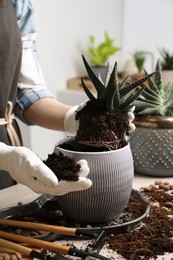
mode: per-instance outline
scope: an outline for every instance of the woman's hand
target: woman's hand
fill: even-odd
[[[80,166],[80,171],[77,173],[79,177],[77,181],[66,181],[64,180],[58,181],[58,179],[55,175],[42,161],[33,151],[25,147],[14,147],[3,144],[5,143],[0,143],[0,169],[9,172],[12,178],[18,182],[27,186],[35,192],[41,194],[46,193],[54,195],[63,195],[72,191],[76,191],[83,190],[90,188],[92,184],[91,180],[87,178],[89,171],[88,163],[84,160],[79,161]]]

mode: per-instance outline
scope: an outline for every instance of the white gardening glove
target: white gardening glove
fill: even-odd
[[[76,115],[77,112],[79,111],[86,105],[87,101],[85,102],[84,102],[79,105],[77,105],[72,107],[66,112],[64,120],[64,127],[65,131],[70,133],[72,134],[76,134],[77,131],[79,126],[79,121],[75,119]]]
[[[77,131],[79,126],[79,121],[77,120],[75,120],[76,113],[79,111],[86,105],[87,101],[85,102],[84,102],[79,105],[77,105],[73,107],[68,110],[65,116],[64,123],[64,127],[66,132],[68,132],[72,134],[76,134]],[[135,131],[135,126],[132,122],[134,119],[134,114],[135,106],[133,106],[128,112],[129,126],[128,133],[133,133],[131,132]]]
[[[78,181],[68,181],[62,180],[54,187],[49,190],[48,188],[46,193],[53,194],[58,196],[63,195],[69,192],[78,191],[84,190],[90,188],[92,184],[92,182],[90,179],[86,178],[89,173],[89,168],[86,160],[81,160],[77,162],[81,167],[80,171],[76,174],[79,176]]]
[[[27,148],[23,147],[12,147],[0,142],[0,169],[9,172],[12,178],[18,182],[27,186],[35,192],[40,194],[47,193],[54,195],[60,195],[65,194],[71,191],[75,191],[84,190],[90,187],[92,183],[90,179],[86,178],[89,172],[89,169],[86,161],[81,163],[81,169],[79,172],[80,177],[78,181],[74,182],[70,181],[59,181],[55,175],[42,161],[33,151]]]
[[[134,105],[128,112],[129,126],[128,133],[130,133],[134,132],[136,128],[134,124],[132,123],[135,117],[133,111],[134,113],[135,107]]]

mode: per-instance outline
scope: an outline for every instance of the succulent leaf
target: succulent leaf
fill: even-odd
[[[146,77],[140,78],[142,79],[136,80],[136,81],[132,83],[127,85],[124,87],[120,89],[120,97],[122,97],[131,91],[135,89],[139,86],[141,85],[156,73],[154,72],[150,74],[145,76]]]
[[[161,57],[162,55],[161,65],[161,69],[164,70],[172,70],[173,68],[173,54],[171,53],[169,53],[169,51],[165,49],[161,49],[160,51]]]
[[[155,92],[158,92],[158,88],[156,84],[152,79],[153,78],[149,78],[148,81],[149,88]],[[145,70],[145,74],[148,75],[148,74]]]
[[[142,86],[142,87],[135,90],[136,92],[137,93],[133,93],[124,101],[126,102],[124,102],[120,105],[120,109],[121,108],[125,110],[127,110],[127,107],[131,104],[137,99],[144,89],[145,87],[145,85]]]
[[[161,70],[161,66],[159,60],[158,60],[156,64],[156,68],[155,81],[156,85],[158,86],[162,85],[162,81]]]
[[[154,101],[152,102],[156,101],[154,102],[159,103],[160,99],[160,98],[159,94],[155,92],[151,89],[149,88],[145,88],[145,89],[142,94],[144,98],[150,101]]]
[[[107,64],[106,73],[105,86],[107,86],[107,84],[108,84],[111,72],[109,63]]]
[[[146,108],[137,114],[143,115],[147,115],[151,114],[154,115],[158,115],[158,111],[158,107],[150,107]],[[162,110],[160,110],[160,114],[159,115],[161,116],[165,116],[165,112],[162,108]]]
[[[81,79],[81,83],[86,94],[90,100],[94,102],[96,99],[94,96],[89,90],[85,84],[82,78]]]
[[[151,79],[148,80],[149,86],[149,88],[146,88],[141,95],[137,99],[134,103],[136,108],[135,110],[136,114],[136,116],[139,115],[158,116],[173,116],[173,82],[169,82],[165,87],[162,83],[162,79],[161,70],[159,59],[156,64],[156,71],[154,79],[149,78]]]
[[[135,100],[134,105],[136,107],[135,111],[138,113],[137,109],[140,111],[142,111],[148,107],[154,107],[157,105],[150,103],[152,102],[147,102],[150,104],[146,104],[145,100],[141,99],[137,100]]]
[[[99,98],[101,97],[103,92],[104,92],[105,88],[104,85],[99,79],[96,75],[94,71],[93,71],[91,67],[88,63],[83,55],[82,54],[83,61],[89,77],[91,81],[96,89],[98,97]]]
[[[106,88],[105,89],[101,98],[101,101],[105,102],[107,110],[110,111],[113,109],[114,102],[114,98],[116,99],[117,105],[118,106],[120,101],[119,96],[117,81],[117,61],[114,65],[112,72],[110,75],[110,77]]]
[[[128,81],[129,75],[127,75],[123,81],[118,83],[119,89],[123,88],[122,89],[125,87],[125,86],[131,84],[126,81]]]

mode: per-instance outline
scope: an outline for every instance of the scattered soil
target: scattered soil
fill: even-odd
[[[97,227],[98,227],[98,225],[96,224],[81,224],[73,221],[63,215],[62,211],[61,211],[57,201],[56,198],[52,198],[54,199],[49,200],[39,209],[31,213],[28,212],[24,213],[19,213],[12,217],[12,219],[23,221],[35,222],[48,224],[52,225],[56,225],[70,227],[78,227],[91,229]],[[127,206],[122,214],[118,220],[113,220],[109,222],[100,224],[99,222],[99,225],[100,226],[105,227],[103,226],[110,227],[115,226],[119,224],[123,224],[134,220],[138,218],[144,214],[146,210],[146,203],[140,199],[138,195],[137,194],[132,192]],[[2,226],[2,228],[6,231],[11,232],[16,234],[20,234],[34,236],[38,236],[44,234],[44,231],[26,230],[19,228]],[[136,225],[139,224],[138,222]]]
[[[57,177],[59,181],[61,180],[74,181],[78,181],[79,177],[78,177],[77,173],[80,169],[80,165],[75,162],[74,159],[67,156],[65,156],[60,152],[59,154],[53,153],[47,156],[49,157],[44,161],[43,161],[54,173]]]
[[[140,191],[148,200],[150,205],[150,209],[149,213],[138,226],[132,227],[131,229],[127,229],[118,234],[114,232],[107,234],[105,243],[108,247],[105,256],[109,255],[109,252],[116,252],[116,259],[138,260],[143,259],[147,260],[151,258],[156,260],[158,255],[162,255],[164,259],[173,259],[173,258],[164,258],[166,253],[173,253],[173,185],[167,182],[157,181],[154,184],[147,187],[142,187]],[[31,216],[16,216],[17,219],[21,220],[47,223],[72,227],[82,227],[79,223],[75,223],[64,217],[57,209],[57,202],[53,199],[44,204],[45,205]],[[128,204],[120,219],[117,221],[113,221],[105,225],[114,225],[126,222],[137,218],[143,214],[144,209],[138,197],[137,197],[132,194]],[[110,260],[115,259],[115,255],[111,253]],[[92,229],[95,226],[88,225],[85,226]],[[12,233],[18,232],[13,229]],[[35,230],[32,235],[36,235]],[[36,234],[41,234],[41,232]],[[8,227],[1,227],[4,228]]]
[[[152,258],[157,259],[157,255],[163,255],[167,252],[168,253],[173,253],[173,190],[173,186],[166,182],[156,182],[155,184],[148,187],[141,188],[141,192],[147,197],[150,202],[150,211],[149,215],[145,218],[141,226],[134,230],[131,230],[121,234],[116,235],[112,234],[106,238],[109,245],[109,248],[114,250],[126,259],[131,259],[135,260],[140,259],[148,259]]]

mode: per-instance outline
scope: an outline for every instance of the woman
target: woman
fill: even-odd
[[[50,193],[56,195],[61,195],[73,191],[81,190],[89,188],[92,184],[91,180],[85,177],[89,174],[89,169],[86,161],[82,160],[78,162],[81,166],[78,182],[62,181],[59,182],[51,170],[46,167],[40,159],[30,150],[21,146],[22,142],[20,132],[14,114],[24,122],[29,125],[34,124],[54,130],[66,131],[71,133],[75,133],[78,127],[75,117],[75,111],[80,109],[84,104],[74,107],[70,107],[55,100],[45,86],[40,67],[37,61],[35,43],[35,30],[33,22],[33,9],[32,0],[0,0],[0,170],[0,189],[16,184],[15,181],[22,183],[38,193]],[[133,112],[129,112],[129,132],[134,130],[134,126],[131,122],[133,119]]]
[[[15,184],[15,181],[22,183],[38,193],[50,193],[56,195],[61,195],[73,191],[86,189],[90,187],[92,183],[87,177],[89,170],[86,161],[82,160],[79,163],[81,166],[79,181],[75,182],[58,181],[52,171],[30,150],[22,146],[22,142],[19,128],[15,119],[15,115],[27,124],[34,124],[51,129],[71,132],[75,133],[77,126],[74,118],[75,114],[75,107],[72,108],[55,100],[47,89],[45,85],[39,65],[37,61],[35,46],[35,31],[33,23],[33,9],[31,0],[20,1],[18,0],[0,0],[0,93],[0,183],[0,190]]]

